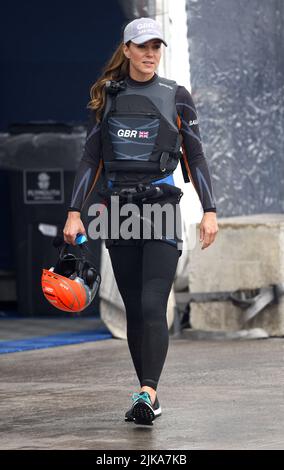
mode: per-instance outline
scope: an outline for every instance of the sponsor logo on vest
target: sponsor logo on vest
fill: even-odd
[[[149,131],[140,131],[128,129],[119,129],[117,133],[118,136],[120,137],[124,137],[137,138],[135,137],[142,138],[149,138]]]
[[[158,82],[159,85],[162,86],[166,87],[172,90],[174,88],[172,86],[164,84],[165,83]]]
[[[189,122],[189,126],[197,125],[198,124],[198,120],[197,119],[195,120],[190,120]]]

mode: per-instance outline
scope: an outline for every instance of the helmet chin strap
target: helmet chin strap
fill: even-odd
[[[72,253],[68,253],[69,244],[65,243],[61,247],[59,253],[59,259],[55,266],[54,271],[56,273],[63,275],[62,270],[67,267],[68,269],[68,265],[73,266],[69,263],[73,263],[74,265],[72,268],[71,274],[68,277],[73,280],[75,279],[77,275],[82,275],[84,265],[85,261],[85,256],[83,250],[81,250],[81,257],[76,256]],[[79,246],[75,247],[79,249]]]
[[[78,258],[78,273],[80,277],[83,277],[83,273],[85,266],[86,261],[85,248],[84,244],[79,244],[81,245],[77,245],[77,247],[80,251],[81,256],[82,257]]]
[[[60,255],[59,256],[60,260],[62,263],[70,261],[71,262],[76,262],[76,266],[74,272],[68,277],[72,280],[75,280],[77,276],[83,279],[84,279],[84,270],[89,268],[90,269],[91,267],[86,259],[86,253],[85,249],[87,248],[84,244],[78,245],[75,246],[76,250],[80,250],[80,256],[79,257],[72,254],[72,258],[69,260],[65,258],[68,256],[67,250],[69,246],[70,245],[66,243],[65,242],[60,251]]]

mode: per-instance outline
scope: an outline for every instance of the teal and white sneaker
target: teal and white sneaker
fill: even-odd
[[[142,392],[138,393],[134,393],[132,396],[133,404],[130,410],[127,411],[125,415],[125,421],[133,421],[137,424],[148,425],[153,425],[153,420],[157,417],[161,416],[162,412],[158,399],[156,394],[155,404],[152,404],[150,396],[148,392]]]

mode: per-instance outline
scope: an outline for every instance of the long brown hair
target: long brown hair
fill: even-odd
[[[101,120],[102,111],[104,107],[105,103],[105,83],[109,80],[122,80],[128,75],[129,71],[129,59],[127,59],[123,52],[123,44],[125,43],[121,42],[113,54],[110,60],[106,64],[103,69],[102,75],[98,79],[91,87],[90,92],[91,99],[86,108],[96,111],[96,120],[99,121]]]

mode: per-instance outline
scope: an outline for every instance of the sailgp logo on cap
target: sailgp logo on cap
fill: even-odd
[[[155,24],[154,22],[148,22],[150,23],[145,23],[137,24],[137,28],[138,30],[143,29],[154,29],[156,25]]]

